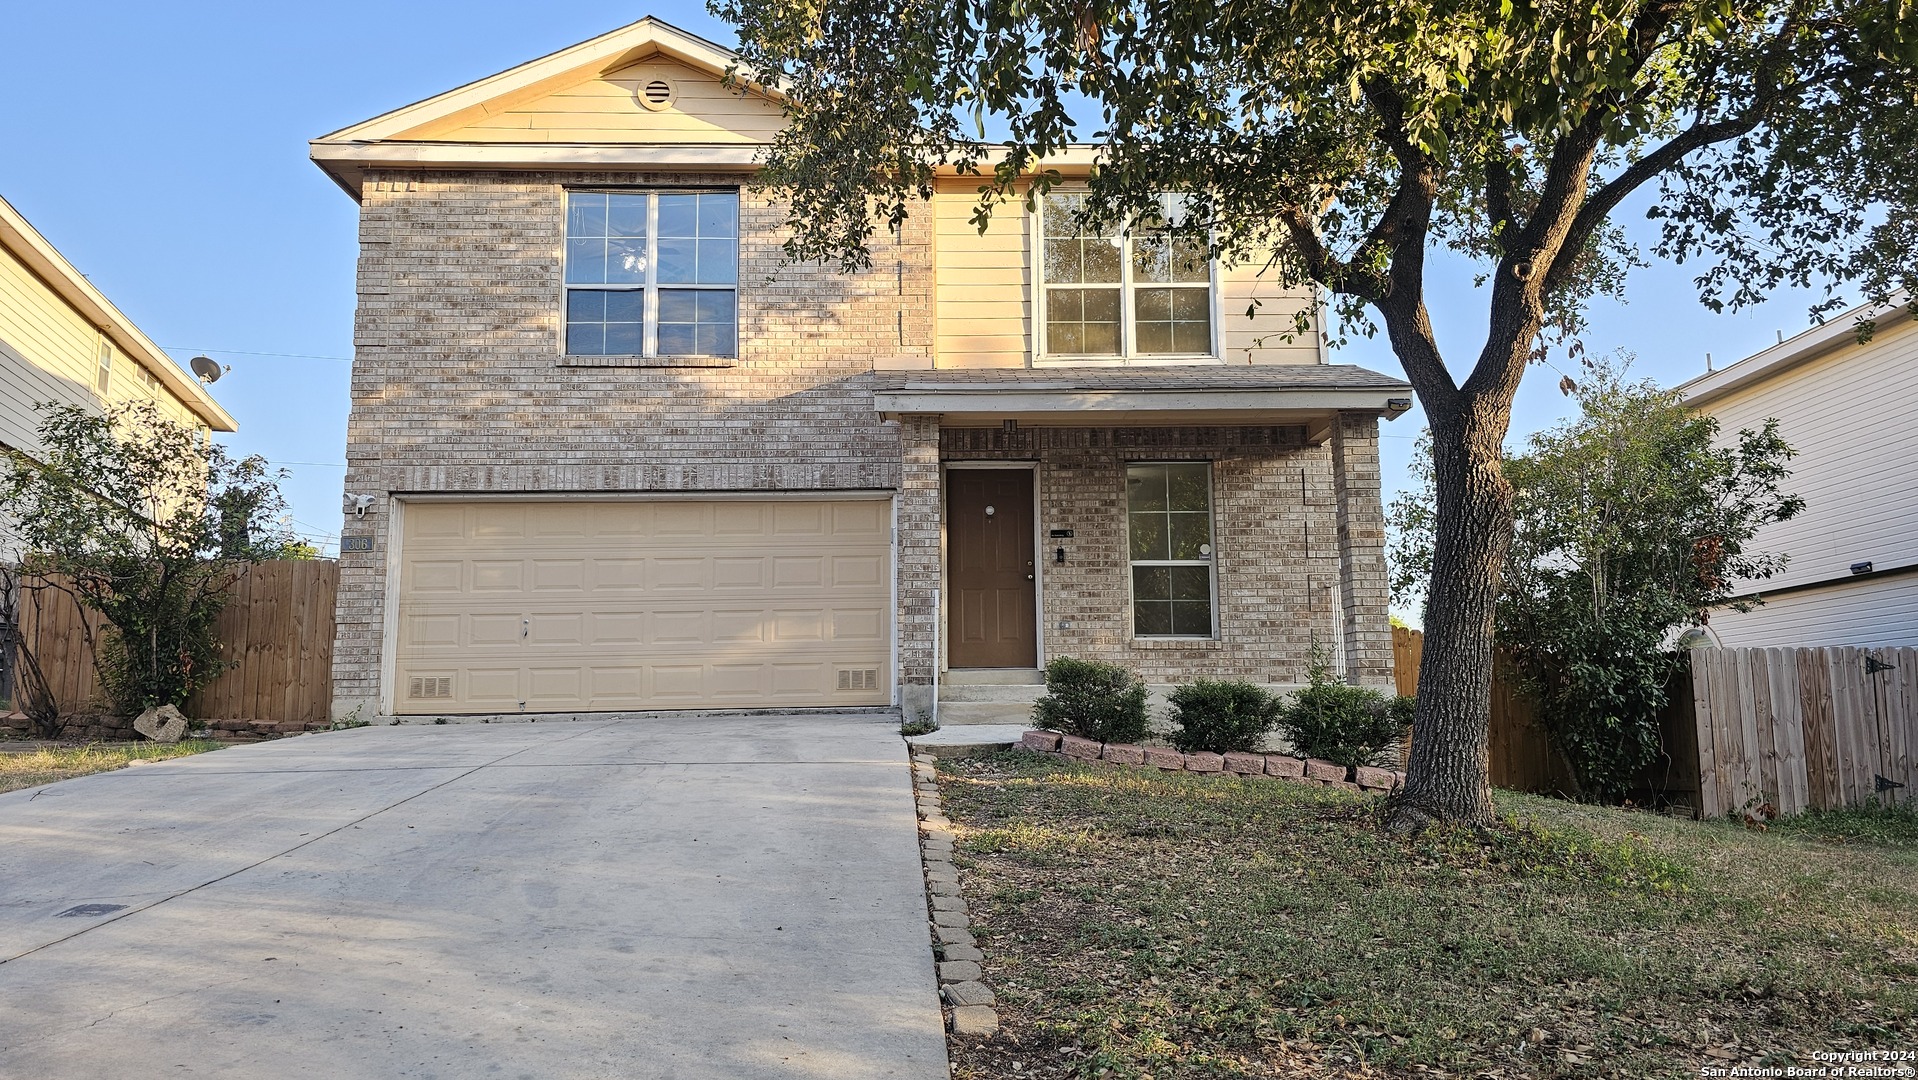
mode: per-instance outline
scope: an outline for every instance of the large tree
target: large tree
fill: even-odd
[[[898,225],[926,197],[941,166],[979,175],[979,224],[1009,197],[1026,199],[1060,179],[1045,163],[1076,140],[1102,144],[1084,213],[1108,221],[1149,220],[1161,191],[1188,192],[1185,220],[1225,259],[1265,259],[1276,282],[1323,288],[1346,327],[1381,325],[1427,413],[1438,504],[1413,754],[1391,824],[1491,821],[1486,755],[1494,603],[1512,528],[1512,492],[1499,464],[1513,398],[1528,364],[1556,342],[1577,336],[1586,300],[1618,291],[1637,253],[1611,218],[1627,197],[1646,191],[1659,229],[1654,255],[1698,263],[1701,298],[1712,308],[1756,302],[1775,286],[1847,283],[1882,301],[1911,280],[1918,218],[1918,18],[1907,0],[1545,0],[1081,0],[1065,3],[902,0],[711,0],[740,31],[743,74],[786,95],[789,125],[769,148],[762,180],[791,200],[791,256],[861,266],[875,228]],[[1448,363],[1437,345],[1424,298],[1428,258],[1445,248],[1477,264],[1488,288],[1483,345],[1468,366]]]

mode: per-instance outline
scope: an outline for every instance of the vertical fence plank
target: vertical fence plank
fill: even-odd
[[[1697,806],[1699,815],[1708,819],[1724,813],[1722,791],[1717,770],[1716,737],[1710,679],[1713,650],[1698,649],[1688,653],[1692,684],[1693,725],[1696,732],[1699,793]]]
[[[1774,813],[1779,812],[1780,790],[1777,762],[1776,719],[1769,691],[1770,681],[1770,654],[1764,648],[1745,650],[1748,661],[1749,678],[1740,689],[1749,696],[1751,724],[1756,760],[1754,798],[1771,804]]]
[[[1804,749],[1803,722],[1797,685],[1798,670],[1794,650],[1782,648],[1768,649],[1769,670],[1771,678],[1770,697],[1774,713],[1774,739],[1778,750],[1779,810],[1781,814],[1802,813],[1808,807],[1806,767]]]

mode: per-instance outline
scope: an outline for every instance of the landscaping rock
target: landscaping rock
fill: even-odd
[[[967,1006],[953,1009],[950,1022],[951,1032],[956,1035],[967,1036],[989,1036],[997,1032],[998,1022],[996,1013],[992,1008],[983,1006]]]
[[[1347,781],[1327,781],[1326,786],[1355,793],[1359,793],[1363,790],[1358,784]]]
[[[964,928],[969,924],[966,912],[954,910],[937,910],[932,913],[933,924],[941,927]]]
[[[956,945],[947,945],[942,948],[941,953],[946,961],[968,961],[980,964],[985,958],[982,950],[972,946]]]
[[[1379,791],[1390,790],[1394,783],[1393,773],[1389,770],[1378,768],[1361,766],[1354,769],[1354,780],[1362,788]]]
[[[957,1007],[978,1006],[991,1006],[996,1000],[991,990],[982,983],[975,981],[952,983],[942,989],[949,1003]]]
[[[1020,745],[1027,749],[1044,752],[1055,752],[1059,749],[1062,737],[1059,733],[1041,730],[1029,730],[1022,735]]]
[[[935,940],[944,945],[976,946],[976,942],[969,930],[955,927],[935,926],[934,930]]]
[[[1223,771],[1224,763],[1221,755],[1209,752],[1198,752],[1184,755],[1183,762],[1185,771],[1200,773],[1218,773]]]
[[[1106,744],[1102,754],[1102,760],[1116,764],[1137,766],[1145,764],[1145,749],[1141,746],[1126,744]]]
[[[956,896],[961,895],[961,889],[956,879],[952,878],[932,878],[928,884],[928,889],[933,895]]]
[[[931,906],[934,911],[952,911],[964,914],[967,910],[964,902],[960,897],[940,896],[934,896],[930,898]]]
[[[1341,782],[1346,780],[1347,770],[1345,766],[1318,759],[1310,759],[1305,762],[1305,776],[1311,779],[1327,782]]]
[[[1288,779],[1302,779],[1305,774],[1305,761],[1291,755],[1275,754],[1265,754],[1264,759],[1265,775]]]
[[[164,743],[176,743],[186,734],[187,720],[175,706],[168,704],[144,710],[133,722],[133,730],[153,741]]]
[[[1066,756],[1081,760],[1094,761],[1098,760],[1102,749],[1102,744],[1096,741],[1069,735],[1061,736],[1061,749]]]
[[[1262,755],[1251,753],[1229,752],[1223,755],[1224,768],[1228,771],[1243,775],[1264,775],[1264,759]]]
[[[1172,749],[1159,747],[1145,747],[1143,751],[1144,757],[1144,764],[1172,771],[1178,771],[1185,769],[1185,756],[1178,751]]]
[[[974,961],[962,960],[950,960],[937,963],[937,973],[939,981],[943,983],[955,983],[981,980],[983,973],[980,964]]]

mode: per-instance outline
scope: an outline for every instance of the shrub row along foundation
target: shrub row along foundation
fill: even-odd
[[[1175,749],[1127,744],[1109,744],[1051,731],[1037,730],[1024,732],[1020,745],[1027,750],[1056,754],[1082,761],[1158,768],[1162,771],[1268,777],[1353,791],[1375,793],[1386,793],[1405,780],[1402,772],[1366,766],[1351,767],[1327,761],[1276,753],[1183,753]]]
[[[940,805],[933,757],[921,754],[913,756],[912,769],[927,888],[930,925],[942,1004],[946,1010],[947,1026],[955,1036],[991,1036],[998,1028],[994,993],[981,981],[984,956],[970,931],[969,917],[952,860],[953,830]]]

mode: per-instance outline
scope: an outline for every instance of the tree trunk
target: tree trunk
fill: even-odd
[[[1507,409],[1481,397],[1466,397],[1459,410],[1429,409],[1437,503],[1432,573],[1424,622],[1425,645],[1418,679],[1412,753],[1404,786],[1394,797],[1387,824],[1397,831],[1413,831],[1435,821],[1485,826],[1494,821],[1488,776],[1488,737],[1495,605],[1512,528],[1512,494],[1501,468],[1501,446],[1508,423]]]

